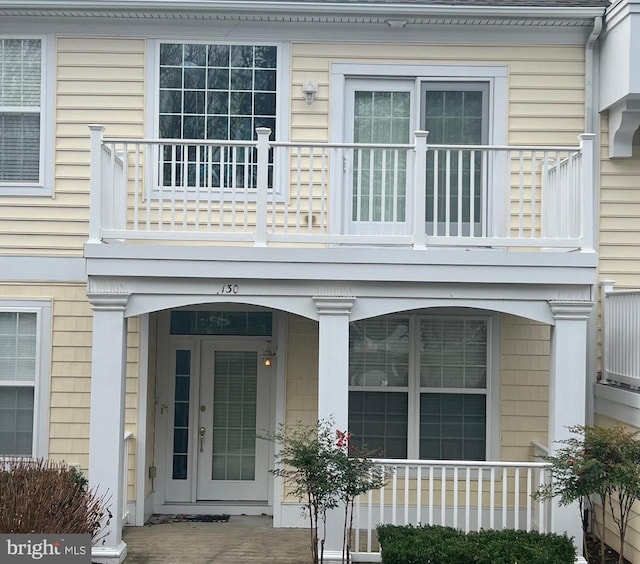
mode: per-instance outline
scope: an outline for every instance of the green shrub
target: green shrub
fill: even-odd
[[[575,549],[571,540],[565,536],[515,530],[485,530],[466,534],[453,528],[437,526],[422,526],[418,527],[406,526],[381,525],[377,527],[378,537],[382,550],[382,564],[573,564],[575,560]]]
[[[72,468],[61,462],[25,459],[17,459],[0,462],[0,533],[26,534],[30,533],[53,534],[91,534],[95,545],[101,538],[102,526],[112,517],[106,506],[107,500],[89,489],[87,479]]]

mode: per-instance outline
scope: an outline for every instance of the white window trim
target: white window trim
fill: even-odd
[[[48,35],[14,34],[2,34],[2,38],[9,39],[41,39],[41,92],[40,115],[40,148],[39,181],[35,183],[24,183],[0,182],[0,196],[53,196],[54,132],[54,102],[55,88],[54,84],[55,70],[55,37],[52,33]]]
[[[273,41],[250,41],[226,40],[222,38],[213,38],[209,40],[198,40],[186,38],[173,38],[165,37],[148,40],[146,64],[147,65],[146,78],[147,88],[146,92],[145,135],[147,139],[159,140],[159,61],[160,45],[164,43],[202,44],[209,45],[261,45],[277,47],[276,118],[276,129],[274,137],[277,141],[289,141],[290,107],[290,83],[291,79],[290,48],[290,43]],[[286,178],[288,173],[287,168],[288,161],[284,159],[276,159],[274,163],[274,176],[273,185],[277,188],[276,201],[284,201],[285,197],[284,191],[287,186]],[[224,201],[244,200],[244,196],[240,191],[237,195],[225,194]],[[194,189],[187,192],[187,200],[197,200],[200,194]],[[158,186],[153,186],[152,193],[153,200],[159,198],[160,192]],[[249,197],[249,201],[255,200],[255,196],[252,192]],[[148,171],[154,170],[153,165],[146,167]],[[202,196],[207,197],[203,191]],[[105,137],[109,136],[107,131]]]
[[[49,430],[50,382],[51,351],[52,337],[52,321],[51,316],[52,308],[50,300],[12,300],[0,299],[0,312],[36,313],[36,372],[34,379],[34,408],[32,458],[48,458]]]
[[[368,78],[373,81],[395,79],[401,81],[412,79],[415,84],[412,101],[416,105],[420,99],[421,89],[423,82],[489,82],[489,106],[488,145],[506,145],[507,140],[508,106],[508,67],[504,65],[486,66],[452,65],[361,63],[332,63],[331,68],[330,118],[330,143],[346,142],[347,121],[345,97],[347,80]],[[344,201],[340,198],[331,198],[329,213],[330,221],[339,230],[344,230],[347,219],[344,214]],[[504,196],[493,191],[487,205],[494,217],[493,225],[503,217]],[[332,166],[330,173],[331,185],[340,185],[342,167]],[[420,112],[417,107],[412,109],[413,122],[412,133],[419,129]]]
[[[485,320],[487,324],[487,363],[486,392],[481,395],[486,395],[486,432],[485,443],[486,449],[485,456],[487,461],[500,459],[499,369],[500,341],[500,313],[431,313],[427,311],[407,312],[406,315],[392,314],[387,317],[400,317],[409,319],[410,329],[410,334],[417,335],[420,319],[428,317],[439,319]],[[385,388],[364,386],[349,386],[349,391],[381,391],[388,392],[399,391],[408,393],[407,450],[408,459],[419,459],[419,412],[420,396],[419,375],[416,370],[419,365],[419,352],[414,345],[418,342],[412,337],[410,343],[409,362],[414,371],[409,373],[408,387],[389,387]],[[447,389],[437,388],[437,393],[476,393],[463,389]]]

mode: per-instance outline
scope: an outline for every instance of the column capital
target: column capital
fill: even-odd
[[[557,320],[563,319],[568,320],[585,320],[590,317],[594,303],[590,301],[576,301],[550,300],[549,303],[554,319]]]
[[[315,294],[312,298],[319,314],[324,315],[349,315],[356,299],[350,288],[344,287],[324,287],[316,289]]]
[[[89,278],[87,285],[87,296],[93,311],[124,311],[128,303],[131,292],[120,282],[108,280]]]
[[[319,315],[349,315],[350,313],[356,298],[344,296],[345,297],[313,296],[313,300]]]

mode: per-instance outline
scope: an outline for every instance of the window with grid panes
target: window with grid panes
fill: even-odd
[[[271,128],[271,139],[275,138],[276,119],[277,47],[266,45],[235,45],[192,43],[161,43],[159,55],[159,138],[166,139],[244,141],[256,139],[256,127],[267,127]],[[199,145],[195,143],[186,147],[165,145],[161,158],[159,185],[169,186],[174,185],[226,188],[232,185],[245,188],[255,188],[256,163],[255,150],[244,147]],[[268,172],[272,176],[272,162]]]
[[[34,425],[34,397],[37,374],[37,313],[22,311],[0,311],[0,455],[31,455],[33,447]]]
[[[38,39],[12,38],[0,38],[0,185],[35,185],[41,183],[41,153],[42,41]]]
[[[349,428],[358,444],[363,444],[384,458],[401,458],[482,460],[486,459],[487,411],[488,323],[487,318],[469,319],[412,315],[404,317],[389,316],[358,321],[350,324],[349,393]]]

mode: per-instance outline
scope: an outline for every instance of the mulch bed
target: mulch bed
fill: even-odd
[[[601,564],[600,557],[600,542],[598,538],[590,534],[587,539],[589,554],[589,564]],[[607,545],[605,545],[605,564],[618,564],[619,554],[613,549]],[[624,564],[631,564],[631,562],[625,558],[624,560]]]

